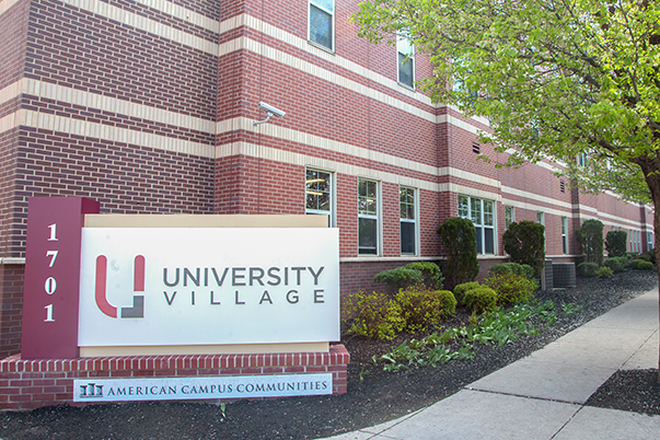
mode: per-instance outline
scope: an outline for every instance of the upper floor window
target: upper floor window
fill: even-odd
[[[309,40],[332,51],[334,50],[334,0],[309,0]]]
[[[379,196],[378,183],[374,181],[359,179],[358,182],[358,254],[378,255],[379,249],[379,221]]]
[[[327,215],[329,220],[329,226],[333,226],[333,189],[332,174],[328,172],[310,169],[306,169],[305,192],[305,202],[306,214],[320,214]]]
[[[495,254],[495,229],[494,202],[489,200],[485,200],[459,195],[458,198],[458,213],[459,217],[470,219],[475,226],[476,231],[477,251],[480,254]]]
[[[401,254],[406,255],[416,255],[417,231],[416,210],[417,206],[416,199],[416,189],[407,187],[400,187],[400,228]]]
[[[412,88],[414,81],[414,58],[413,54],[414,50],[413,46],[408,37],[405,33],[400,33],[397,37],[397,43],[396,45],[397,49],[398,71],[398,81],[399,83]]]

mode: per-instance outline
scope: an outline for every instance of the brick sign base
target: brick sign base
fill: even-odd
[[[347,390],[347,366],[349,362],[349,354],[343,344],[331,345],[329,352],[264,354],[200,355],[103,357],[91,358],[36,360],[22,360],[18,354],[0,361],[0,410],[21,410],[65,404],[80,406],[86,405],[73,402],[73,384],[75,379],[124,378],[159,378],[231,376],[333,373],[333,394],[344,394]]]

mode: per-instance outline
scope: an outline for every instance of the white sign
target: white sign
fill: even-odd
[[[262,376],[217,377],[169,378],[155,379],[104,379],[74,380],[74,389],[73,398],[74,402],[105,402],[128,401],[217,399],[296,396],[327,395],[332,394],[332,373]]]
[[[78,346],[196,345],[207,344],[320,342],[340,340],[338,229],[326,228],[83,228]]]

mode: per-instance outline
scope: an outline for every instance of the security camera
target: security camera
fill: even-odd
[[[276,116],[281,117],[285,116],[285,112],[263,102],[259,102],[258,106],[262,110],[267,111],[267,118],[262,121],[253,121],[253,126],[254,126],[268,122],[272,116]]]
[[[259,102],[258,107],[259,105],[259,108],[275,116],[282,117],[286,115],[287,114],[283,111],[263,102]]]

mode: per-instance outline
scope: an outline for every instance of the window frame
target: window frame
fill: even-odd
[[[335,198],[336,190],[335,174],[334,172],[313,167],[305,167],[305,215],[329,215],[329,227],[336,227],[336,218],[335,214],[336,210],[336,196]],[[307,208],[307,195],[309,190],[307,185],[309,181],[308,176],[308,172],[312,172],[328,174],[330,182],[327,186],[328,187],[329,201],[329,211],[314,209]]]
[[[562,216],[561,219],[561,230],[562,244],[562,248],[563,254],[569,254],[568,231],[568,219],[566,216]]]
[[[396,42],[396,53],[397,75],[397,83],[402,86],[415,91],[415,62],[414,45],[408,40],[410,39],[401,33],[397,33]],[[401,80],[401,65],[403,64],[400,60],[400,55],[404,56],[404,60],[408,59],[411,64],[411,80],[409,85]],[[403,51],[408,48],[409,48],[408,54]],[[402,42],[406,41],[406,45],[404,48]]]
[[[515,207],[510,205],[505,205],[504,208],[504,212],[505,230],[507,230],[510,225],[511,224],[515,222]]]
[[[308,43],[318,48],[334,54],[336,41],[335,40],[336,31],[335,18],[336,4],[335,0],[331,0],[333,9],[330,11],[320,4],[318,0],[308,0],[308,21],[307,19],[308,30],[307,35],[308,39]],[[311,30],[312,32],[312,7],[314,7],[325,13],[330,15],[330,47],[327,46],[312,39]]]
[[[465,218],[471,220],[476,229],[477,237],[477,254],[486,256],[489,255],[498,255],[497,230],[497,206],[495,200],[483,199],[462,194],[458,194],[457,198],[458,204],[457,208],[458,213],[458,217]],[[475,219],[473,211],[474,202],[478,202],[481,207],[480,212],[480,224],[475,224]],[[492,248],[493,252],[485,252],[487,245],[487,237],[486,230],[492,230]],[[488,202],[491,206],[490,214],[492,217],[490,225],[485,224],[486,211],[484,202]],[[461,198],[467,198],[467,214],[461,210]]]
[[[356,190],[357,196],[357,224],[358,230],[357,236],[358,256],[380,256],[382,251],[381,214],[382,197],[381,196],[381,186],[379,181],[372,179],[358,177]],[[373,220],[375,221],[374,231],[375,235],[374,239],[375,247],[375,252],[363,252],[361,247],[360,222],[362,219]],[[376,199],[371,202],[375,203],[375,214],[361,213],[360,207],[361,203],[361,197],[368,198],[369,196],[367,190],[367,195],[364,196],[360,194],[360,187],[361,182],[367,182],[375,185],[374,198]]]
[[[399,195],[400,239],[400,252],[402,256],[419,256],[419,221],[418,223],[419,215],[419,200],[418,196],[419,192],[417,188],[400,185],[399,188]],[[402,197],[402,190],[408,190],[412,192],[413,197],[412,212],[414,217],[411,219],[402,217],[403,204]],[[403,247],[404,246],[402,229],[403,223],[412,224],[414,229],[412,240],[413,252],[404,252]]]

